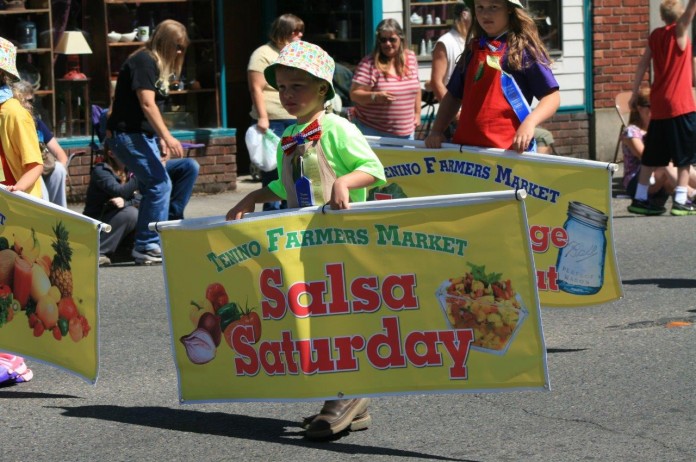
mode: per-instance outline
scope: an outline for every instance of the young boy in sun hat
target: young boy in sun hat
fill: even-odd
[[[255,204],[287,198],[289,208],[328,204],[335,209],[348,209],[350,201],[357,202],[366,200],[366,186],[385,184],[383,166],[357,127],[344,118],[325,112],[325,103],[334,97],[335,92],[331,82],[335,66],[332,58],[321,47],[302,41],[296,41],[285,46],[276,61],[265,69],[265,77],[269,85],[279,90],[282,105],[292,115],[297,117],[297,123],[286,128],[277,151],[279,178],[264,188],[251,192],[227,213],[227,219],[241,219],[245,213],[254,212]],[[300,166],[311,183],[311,188],[307,189],[300,173]]]
[[[31,115],[13,95],[11,84],[21,79],[16,67],[16,47],[6,39],[0,37],[0,159],[2,163],[2,184],[6,185],[9,191],[22,191],[42,199],[41,176],[43,172],[43,162],[34,121]]]
[[[266,82],[279,91],[281,103],[288,112],[297,118],[297,123],[286,129],[277,151],[279,179],[261,189],[251,192],[227,213],[227,220],[242,219],[245,213],[253,212],[257,204],[286,198],[289,208],[328,204],[333,209],[348,209],[350,202],[366,201],[366,187],[385,183],[385,173],[382,165],[357,127],[344,118],[325,111],[326,102],[331,100],[335,93],[332,82],[335,66],[334,61],[321,47],[302,41],[296,41],[284,46],[276,61],[264,70]],[[367,428],[372,421],[367,408],[369,401],[368,397],[326,401],[319,414],[303,419],[307,437],[313,439],[329,438],[345,430],[358,430]]]

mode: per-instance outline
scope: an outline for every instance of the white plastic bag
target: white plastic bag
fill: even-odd
[[[251,162],[260,169],[265,172],[271,171],[277,168],[277,159],[276,155],[278,146],[280,139],[272,130],[268,129],[265,134],[260,132],[255,124],[248,128],[245,136],[245,140]]]

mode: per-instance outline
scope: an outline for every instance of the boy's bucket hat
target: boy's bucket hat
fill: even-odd
[[[16,59],[17,49],[11,42],[1,37],[0,38],[0,69],[6,72],[16,78],[16,80],[20,80],[20,77],[16,67]]]
[[[524,9],[525,7],[521,2],[520,0],[507,0],[507,2],[515,6],[516,7]],[[474,6],[474,0],[465,0],[466,4],[470,7],[469,8],[473,10]]]
[[[284,47],[281,51],[276,61],[264,70],[264,75],[266,80],[271,87],[277,89],[276,76],[276,66],[281,65],[304,70],[313,76],[323,80],[330,86],[326,98],[327,102],[334,98],[335,92],[332,82],[335,68],[334,60],[329,56],[327,52],[317,45],[302,41],[293,41]]]

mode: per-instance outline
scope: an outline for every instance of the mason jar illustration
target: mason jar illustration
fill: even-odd
[[[591,295],[597,293],[602,288],[604,280],[604,267],[606,247],[606,232],[608,216],[602,212],[585,204],[575,201],[571,201],[568,206],[567,219],[564,225],[568,237],[566,246],[560,249],[556,265],[558,276],[557,282],[560,289],[568,293],[578,295]]]

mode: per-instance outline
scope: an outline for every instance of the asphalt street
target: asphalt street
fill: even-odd
[[[613,199],[614,235],[624,292],[624,299],[598,306],[563,309],[541,309],[547,349],[551,391],[541,392],[415,395],[374,399],[371,409],[374,424],[369,430],[349,434],[333,442],[317,443],[303,439],[298,419],[317,411],[317,402],[283,403],[240,403],[180,405],[170,344],[162,268],[119,265],[100,269],[100,377],[95,387],[53,367],[29,361],[36,377],[30,382],[0,389],[0,435],[3,445],[0,461],[121,461],[144,460],[192,461],[417,461],[696,461],[696,328],[696,276],[693,250],[696,243],[696,217],[643,217],[627,214],[628,198]],[[223,215],[245,192],[260,185],[242,178],[238,192],[194,197],[187,211],[189,217]],[[688,327],[668,327],[671,321],[690,321]]]

